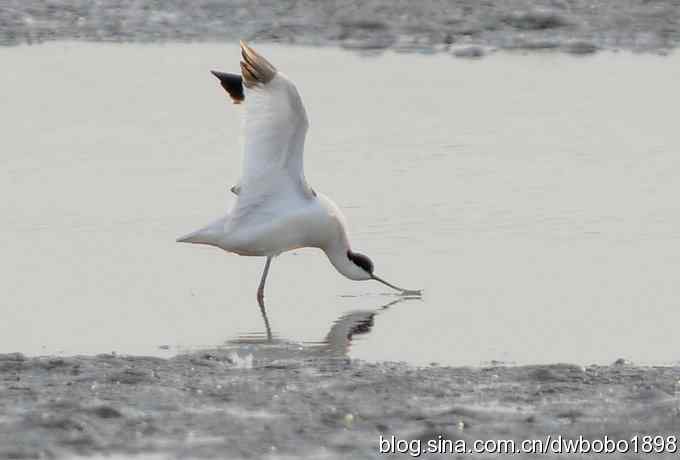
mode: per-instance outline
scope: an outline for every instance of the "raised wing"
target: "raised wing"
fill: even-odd
[[[237,187],[238,193],[237,201],[232,211],[232,218],[241,218],[257,209],[261,212],[275,213],[275,204],[281,200],[309,197],[313,194],[304,177],[303,156],[304,143],[308,125],[306,111],[296,87],[270,63],[246,44],[241,41],[241,76],[213,72],[236,103],[245,104],[243,162],[242,176]]]
[[[308,126],[308,121],[305,109],[295,85],[279,72],[265,59],[241,41],[242,58],[241,67],[244,87],[246,112],[244,124],[244,147],[243,170],[241,185],[245,188],[249,184],[258,183],[264,175],[277,174],[286,174],[298,184],[304,184],[303,157],[304,142]]]

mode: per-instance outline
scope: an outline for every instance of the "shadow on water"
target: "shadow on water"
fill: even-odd
[[[243,334],[224,343],[227,348],[235,348],[250,352],[261,352],[271,358],[283,353],[292,358],[297,356],[301,359],[326,357],[333,358],[346,357],[350,349],[353,340],[358,336],[370,333],[375,325],[375,317],[393,307],[406,301],[420,300],[421,296],[401,296],[371,310],[357,310],[348,312],[340,316],[331,324],[330,328],[323,339],[318,341],[297,342],[280,337],[273,332],[264,306],[260,307],[265,331]]]

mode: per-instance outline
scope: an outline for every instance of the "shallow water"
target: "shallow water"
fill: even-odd
[[[585,58],[556,55],[496,54],[478,62],[448,57],[393,54],[368,59],[335,50],[264,45],[258,48],[299,85],[311,119],[306,154],[306,175],[314,188],[334,198],[346,212],[354,248],[371,256],[380,275],[407,288],[425,288],[424,298],[387,305],[396,298],[378,284],[341,279],[319,251],[303,250],[275,259],[267,286],[267,307],[272,329],[282,343],[323,341],[337,319],[353,312],[374,317],[358,329],[348,354],[352,358],[462,365],[499,361],[519,364],[564,362],[608,364],[621,357],[640,363],[669,363],[678,361],[680,234],[680,133],[676,130],[680,57],[604,53]],[[215,249],[176,244],[173,239],[221,215],[232,199],[228,190],[239,176],[239,107],[231,105],[207,70],[237,70],[238,50],[232,45],[106,45],[57,43],[48,45],[1,49],[0,123],[3,127],[0,181],[1,238],[5,242],[0,271],[4,287],[0,328],[0,351],[33,354],[116,352],[165,356],[189,349],[219,346],[243,336],[261,338],[264,328],[254,295],[264,260],[226,255]]]

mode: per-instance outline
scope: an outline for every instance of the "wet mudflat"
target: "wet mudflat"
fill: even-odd
[[[365,2],[350,0],[327,2],[258,0],[254,1],[235,0],[222,2],[203,0],[188,3],[177,0],[166,1],[96,0],[59,0],[51,1],[27,0],[6,3],[0,9],[0,45],[77,39],[109,42],[232,41],[242,39],[317,46],[332,45],[360,51],[379,52],[388,49],[410,52],[450,52],[461,57],[479,57],[489,49],[560,50],[576,54],[589,54],[601,49],[621,49],[651,51],[665,51],[676,47],[680,40],[680,8],[675,0],[538,0],[508,0],[500,2],[481,2],[476,0],[399,2],[376,0]]]
[[[570,437],[629,439],[636,434],[677,434],[680,429],[679,367],[637,367],[622,363],[606,366],[555,365],[510,367],[415,367],[394,363],[371,363],[320,355],[317,350],[293,344],[276,344],[268,347],[245,345],[180,355],[170,359],[113,355],[29,358],[19,354],[0,355],[0,458],[60,458],[116,454],[124,458],[302,458],[357,459],[378,457],[379,436],[426,441],[432,439],[538,439],[549,434]],[[443,458],[424,455],[420,458]]]

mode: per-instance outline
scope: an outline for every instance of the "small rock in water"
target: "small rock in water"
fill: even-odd
[[[468,46],[470,47],[458,48],[453,51],[454,56],[462,58],[478,58],[483,57],[485,53],[483,48],[479,46]]]
[[[253,369],[253,355],[249,353],[246,357],[241,358],[238,353],[232,352],[229,357],[235,368],[242,369]]]
[[[583,41],[578,41],[570,43],[566,47],[566,51],[569,53],[579,55],[591,54],[596,52],[598,48],[595,44],[589,42]]]
[[[117,418],[121,417],[123,415],[118,410],[114,408],[109,406],[103,405],[104,406],[99,406],[92,409],[92,413],[99,417],[104,419]]]
[[[343,421],[344,424],[347,428],[351,428],[352,424],[353,424],[354,418],[353,414],[349,413],[344,416]]]

